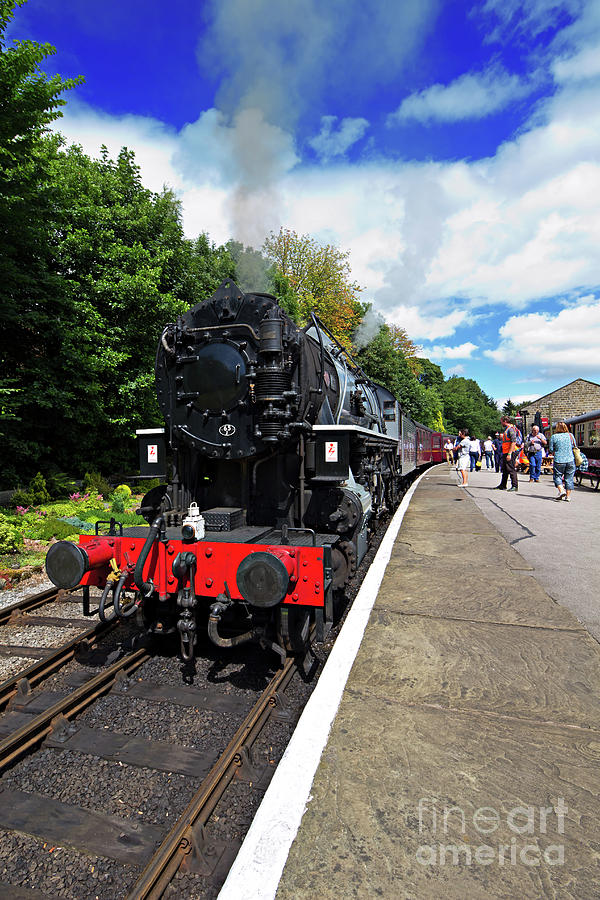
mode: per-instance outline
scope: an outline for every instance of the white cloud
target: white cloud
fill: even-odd
[[[70,97],[61,118],[54,122],[54,128],[62,133],[69,143],[80,144],[88,155],[97,158],[100,154],[101,145],[106,145],[112,158],[116,157],[123,145],[135,151],[136,161],[141,168],[144,185],[153,191],[160,191],[165,183],[174,188],[183,188],[183,180],[172,164],[172,159],[179,146],[179,135],[163,123],[151,118],[131,115],[111,116]]]
[[[597,42],[586,46],[572,56],[563,56],[556,59],[552,65],[553,76],[557,82],[579,81],[598,77],[600,73],[600,47]]]
[[[471,358],[474,351],[478,349],[477,345],[470,342],[465,342],[454,347],[437,345],[430,348],[426,348],[425,352],[427,357],[432,360],[453,359],[464,359]]]
[[[534,396],[534,393],[523,395],[506,396],[496,400],[496,405],[499,410],[502,410],[507,401],[510,400],[514,405],[518,406],[523,403],[526,403],[537,398],[538,394]]]
[[[497,20],[497,27],[489,30],[487,36],[488,41],[501,41],[517,36],[527,37],[531,36],[535,37],[547,29],[553,27],[565,15],[575,16],[580,13],[583,4],[582,0],[485,0],[481,8],[483,12],[493,15]]]
[[[414,306],[399,306],[386,311],[386,318],[393,323],[403,327],[412,340],[433,340],[453,334],[459,326],[464,326],[469,319],[469,311],[457,309],[447,314],[438,315],[427,313]]]
[[[322,116],[321,121],[321,128],[320,133],[308,142],[322,160],[327,161],[336,156],[343,156],[347,150],[363,137],[369,126],[368,120],[361,118],[343,118],[336,130],[335,125],[337,121],[337,116]]]
[[[457,364],[447,370],[446,374],[449,376],[455,375],[456,376],[460,376],[464,375],[465,371],[465,366],[461,364]]]
[[[553,315],[546,313],[533,313],[511,317],[500,330],[500,343],[496,349],[484,351],[484,355],[505,367],[513,369],[535,367],[537,373],[543,376],[574,376],[597,378],[600,371],[600,299],[593,296],[582,297],[577,306],[570,306]]]
[[[510,74],[498,66],[494,66],[480,73],[465,73],[447,85],[435,84],[404,99],[398,109],[388,117],[388,125],[414,120],[424,123],[433,121],[442,122],[453,122],[470,119],[481,119],[499,111],[522,98],[532,91],[533,85],[525,82],[517,76]]]

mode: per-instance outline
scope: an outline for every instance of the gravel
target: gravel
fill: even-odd
[[[7,679],[15,676],[19,672],[23,671],[31,665],[34,660],[32,657],[18,656],[14,656],[8,657],[0,656],[0,682],[7,680]]]

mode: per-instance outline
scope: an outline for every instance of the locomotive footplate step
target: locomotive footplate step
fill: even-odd
[[[45,746],[61,749],[75,750],[111,761],[123,762],[138,767],[144,767],[196,777],[202,777],[206,774],[217,759],[217,752],[204,753],[183,747],[176,747],[167,742],[149,740],[103,730],[97,730],[84,726],[79,726],[68,722],[64,728],[59,728],[46,739]]]
[[[82,852],[116,860],[122,863],[140,866],[147,862],[164,833],[163,828],[83,809],[37,794],[30,794],[16,790],[0,788],[0,827],[8,830],[19,831],[42,839],[56,845],[64,844]]]

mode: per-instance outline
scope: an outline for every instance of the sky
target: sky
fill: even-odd
[[[50,42],[58,51],[43,64],[47,73],[85,77],[85,83],[69,92],[57,130],[96,158],[103,143],[115,156],[123,145],[135,151],[145,186],[157,191],[168,185],[181,198],[184,229],[189,238],[204,232],[218,245],[232,238],[259,249],[265,237],[283,226],[348,251],[353,278],[363,287],[362,295],[386,321],[399,325],[446,374],[473,378],[497,402],[532,400],[579,377],[600,383],[600,0],[398,0],[170,0],[30,0],[16,12],[6,37]]]

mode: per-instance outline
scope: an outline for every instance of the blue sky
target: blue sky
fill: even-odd
[[[67,76],[84,75],[86,83],[70,93],[58,130],[95,156],[104,142],[114,154],[125,144],[135,151],[146,184],[157,191],[166,183],[182,197],[184,226],[189,237],[206,230],[217,244],[232,237],[259,248],[266,234],[283,225],[349,251],[353,274],[382,317],[401,326],[445,372],[473,377],[495,399],[533,399],[578,377],[600,380],[600,0],[485,0],[468,4],[451,0],[407,0],[393,5],[376,0],[210,0],[59,0],[29,0],[16,14],[8,36],[50,42],[58,48],[45,70]]]

